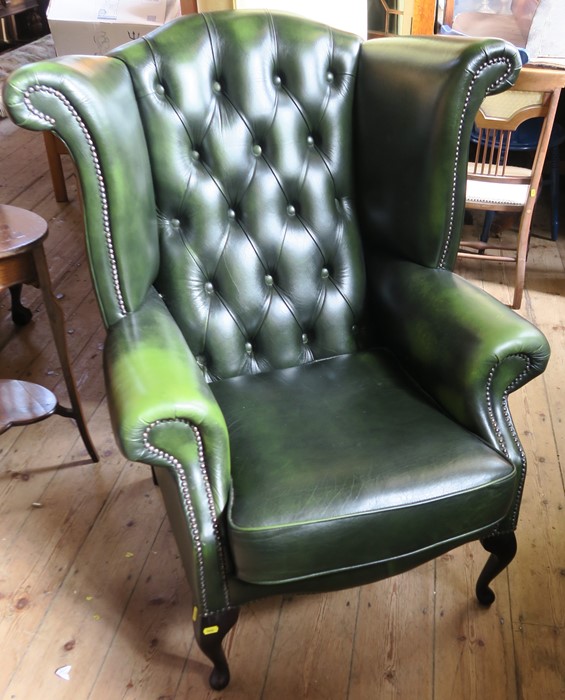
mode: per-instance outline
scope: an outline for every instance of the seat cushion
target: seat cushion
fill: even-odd
[[[226,417],[230,436],[233,481],[227,523],[236,577],[251,583],[276,584],[394,560],[430,548],[430,559],[434,548],[491,529],[509,510],[515,487],[515,469],[504,457],[444,415],[410,380],[387,353],[376,351],[335,357],[299,367],[234,378],[211,385]]]
[[[505,205],[520,207],[524,207],[530,195],[530,185],[526,180],[531,177],[532,172],[530,169],[514,166],[506,166],[505,171],[509,177],[506,181],[498,180],[494,177],[490,181],[486,177],[473,179],[474,165],[469,163],[468,170],[468,176],[466,186],[466,204],[480,204]]]

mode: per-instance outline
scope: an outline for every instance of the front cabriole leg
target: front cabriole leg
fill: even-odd
[[[212,662],[214,666],[209,679],[210,686],[215,690],[221,690],[228,685],[230,678],[229,668],[222,645],[223,639],[237,621],[239,613],[239,608],[232,608],[219,612],[206,615],[199,615],[196,607],[193,616],[194,631],[196,640],[201,650]]]
[[[495,595],[489,585],[494,578],[506,568],[515,556],[517,549],[516,537],[514,532],[494,535],[481,540],[481,543],[486,550],[490,552],[490,556],[478,579],[476,587],[476,595],[478,600],[482,605],[489,606],[495,601]]]

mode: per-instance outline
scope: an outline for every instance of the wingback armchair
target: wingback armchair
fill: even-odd
[[[230,676],[221,643],[245,601],[282,593],[327,591],[364,584],[403,572],[466,542],[480,539],[491,554],[477,585],[478,600],[488,606],[495,597],[488,584],[512,559],[526,460],[508,409],[508,395],[543,371],[550,351],[542,334],[515,313],[453,273],[464,207],[467,147],[474,117],[485,95],[511,86],[520,68],[518,54],[502,41],[410,37],[369,41],[291,16],[259,12],[224,12],[184,17],[103,57],[65,57],[20,69],[10,80],[4,97],[13,120],[25,128],[54,131],[68,146],[79,172],[92,279],[107,331],[104,356],[108,403],[117,440],[128,458],[151,465],[160,487],[193,595],[195,639],[215,666],[209,680],[216,689],[226,686]]]

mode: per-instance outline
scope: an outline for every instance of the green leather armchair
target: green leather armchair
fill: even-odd
[[[117,440],[128,458],[150,464],[160,487],[193,594],[195,638],[215,666],[209,681],[217,689],[229,683],[229,672],[221,644],[243,603],[267,595],[334,590],[371,582],[403,572],[468,541],[480,540],[491,554],[477,585],[479,602],[489,605],[495,597],[488,584],[512,559],[526,460],[508,409],[508,395],[542,372],[550,355],[546,340],[536,328],[453,272],[463,214],[467,146],[476,110],[486,94],[511,86],[521,66],[516,51],[499,39],[395,38],[370,42],[285,14],[230,12],[184,17],[103,57],[66,57],[25,67],[12,75],[4,95],[12,119],[26,129],[53,130],[68,146],[79,172],[92,277],[107,331],[105,363],[108,403]]]

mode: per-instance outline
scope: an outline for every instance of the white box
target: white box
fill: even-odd
[[[230,9],[240,10],[259,9],[264,9],[301,15],[313,20],[365,37],[367,36],[367,0],[350,0],[346,1],[328,0],[197,0],[198,11],[203,12]]]
[[[146,34],[157,27],[180,15],[180,0],[79,0],[51,0],[47,12],[47,16],[57,55],[79,54],[96,55],[104,54],[114,48]]]

